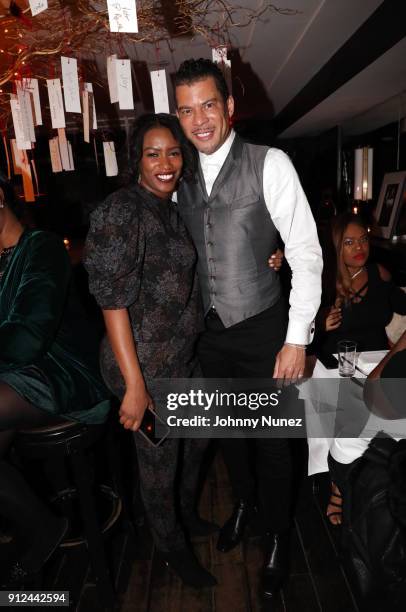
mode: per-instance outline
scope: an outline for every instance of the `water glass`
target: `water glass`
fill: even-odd
[[[357,346],[356,342],[349,340],[343,340],[338,342],[337,349],[338,347],[339,376],[344,377],[351,377],[355,375],[357,352]]]

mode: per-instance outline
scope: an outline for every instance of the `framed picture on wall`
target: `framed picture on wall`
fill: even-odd
[[[387,173],[384,176],[377,205],[374,214],[376,224],[373,233],[379,236],[390,239],[392,237],[400,208],[400,204],[403,200],[406,183],[406,171],[401,172]]]

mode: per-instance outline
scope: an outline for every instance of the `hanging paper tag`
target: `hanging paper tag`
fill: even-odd
[[[131,61],[128,59],[116,59],[116,70],[118,94],[119,110],[127,110],[134,109],[133,95],[131,73]]]
[[[32,98],[31,94],[29,90],[23,88],[21,81],[16,81],[17,91],[17,96],[20,108],[22,127],[24,136],[24,140],[28,142],[35,142],[36,138],[35,137],[34,124],[33,113]]]
[[[26,202],[35,202],[34,188],[33,184],[31,171],[30,164],[26,151],[22,151],[22,160],[21,169],[23,184],[24,197]]]
[[[48,4],[47,0],[29,0],[30,7],[32,15],[33,16],[35,16],[48,8]]]
[[[82,93],[82,97],[83,119],[83,123],[84,141],[90,144],[90,134],[89,123],[90,119],[89,114],[89,92],[85,90]]]
[[[116,65],[116,61],[118,55],[114,54],[107,57],[107,74],[109,90],[110,98],[111,103],[115,103],[118,102],[118,90],[117,86]]]
[[[165,70],[159,70],[157,71],[151,71],[151,79],[153,95],[155,112],[158,113],[169,113],[169,105],[167,88],[166,75]]]
[[[218,63],[222,63],[226,65],[227,67],[231,68],[231,62],[227,57],[227,47],[225,46],[221,46],[212,49],[212,58],[213,62]]]
[[[92,83],[84,83],[84,89],[90,93],[92,93],[92,104],[90,104],[90,97],[89,100],[89,118],[91,114],[92,116],[92,120],[89,120],[89,124],[93,126],[93,129],[97,129],[97,121],[95,104],[93,91],[93,87]]]
[[[35,188],[35,195],[38,196],[40,195],[39,190],[39,183],[38,178],[35,161],[33,157],[32,158],[30,161],[32,170],[33,177],[33,181]]]
[[[16,139],[16,145],[18,149],[23,150],[27,149],[31,149],[31,141],[25,140],[21,111],[19,102],[16,96],[11,96],[10,103],[14,128]]]
[[[231,71],[231,60],[227,59],[227,46],[220,46],[212,49],[212,56],[213,62],[217,63],[222,70],[228,86],[230,94],[232,90]]]
[[[65,120],[63,103],[61,86],[60,79],[47,80],[49,104],[50,104],[51,122],[54,129],[60,128],[64,128],[66,125]]]
[[[50,158],[51,159],[52,171],[55,173],[62,172],[62,164],[60,156],[58,141],[57,136],[49,140]]]
[[[17,147],[16,139],[10,139],[13,166],[14,174],[16,175],[21,174],[21,152]]]
[[[33,116],[34,126],[42,125],[42,117],[40,99],[39,92],[38,79],[24,78],[23,77],[22,81],[16,81],[17,93],[20,86],[24,90],[28,90],[32,95],[33,108],[34,108]]]
[[[110,26],[110,32],[134,33],[138,33],[138,26],[136,6],[136,0],[107,0],[108,9]]]
[[[72,112],[81,113],[77,64],[77,60],[73,58],[62,57],[61,58],[62,75],[63,79],[63,88],[66,112]]]
[[[61,161],[63,170],[70,170],[69,152],[68,147],[68,142],[66,138],[66,134],[64,129],[58,129],[58,142]]]
[[[6,157],[7,169],[7,178],[10,179],[11,177],[11,172],[10,159],[9,155],[7,142],[5,134],[4,136],[3,134],[2,139]]]
[[[67,144],[68,146],[68,154],[69,168],[67,168],[67,170],[72,171],[75,169],[74,165],[72,148],[71,144],[68,140]]]
[[[115,150],[114,142],[113,141],[109,142],[103,142],[103,147],[104,157],[106,172],[106,176],[110,177],[118,175],[118,168],[116,155]]]

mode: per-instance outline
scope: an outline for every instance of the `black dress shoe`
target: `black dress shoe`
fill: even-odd
[[[178,576],[184,584],[196,588],[212,587],[218,584],[215,577],[206,570],[199,562],[190,548],[184,548],[179,550],[166,552],[159,552],[165,562]]]
[[[279,592],[283,583],[288,576],[289,568],[290,544],[290,531],[279,533],[267,534],[265,541],[265,560],[263,569],[261,590],[262,588],[262,595],[265,600],[271,600],[275,599]]]
[[[238,545],[242,538],[246,527],[253,515],[255,510],[253,504],[244,500],[239,500],[235,506],[232,514],[221,529],[217,545],[217,549],[222,552],[228,552]]]

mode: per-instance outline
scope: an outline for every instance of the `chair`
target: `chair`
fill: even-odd
[[[49,426],[20,431],[15,438],[15,448],[20,457],[39,458],[54,461],[61,457],[66,459],[71,468],[73,485],[77,492],[83,524],[83,534],[87,545],[91,568],[95,580],[101,607],[107,609],[113,609],[115,596],[111,579],[107,566],[103,544],[102,533],[96,511],[94,496],[92,492],[92,474],[85,451],[99,439],[104,429],[104,425],[89,425],[82,423],[64,420],[59,423]],[[116,496],[118,506],[116,513],[117,519],[121,509],[121,499]],[[66,490],[61,490],[57,492],[56,498],[61,498],[66,494]]]

